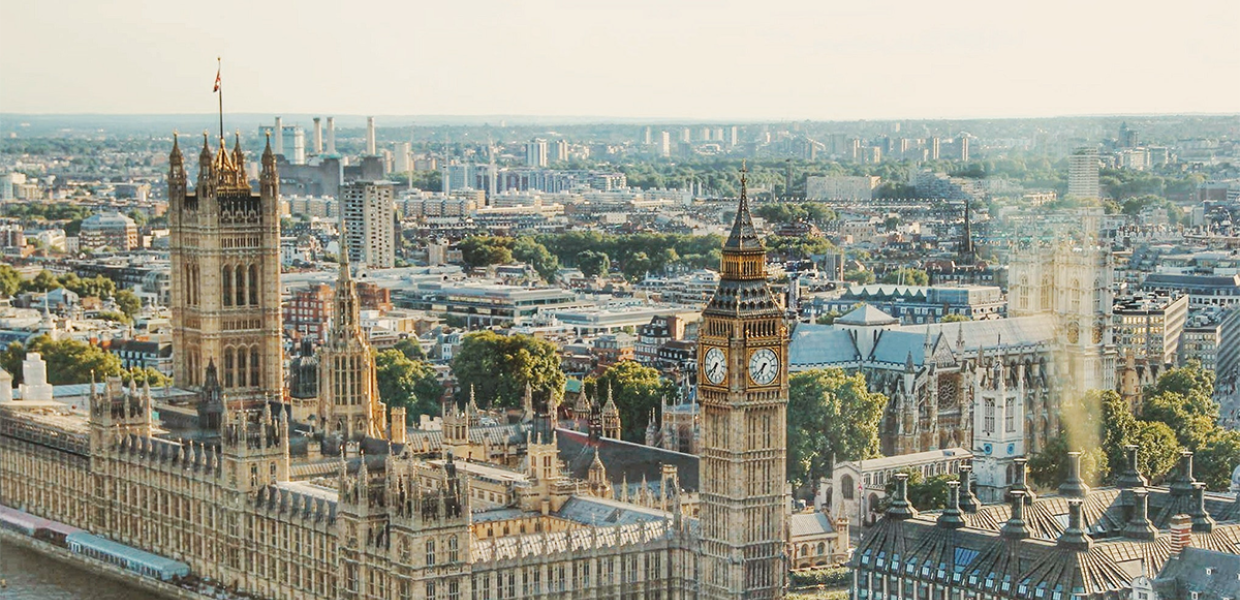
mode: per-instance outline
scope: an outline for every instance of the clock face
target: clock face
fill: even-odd
[[[703,366],[706,379],[711,383],[716,384],[722,383],[726,377],[727,371],[726,357],[723,351],[718,348],[711,348],[706,352]]]
[[[779,357],[772,349],[760,349],[751,354],[749,362],[749,374],[754,383],[761,385],[766,385],[775,380],[779,373],[780,367]]]

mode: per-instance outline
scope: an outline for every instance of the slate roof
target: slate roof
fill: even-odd
[[[789,354],[790,366],[810,368],[815,366],[854,362],[859,361],[860,357],[848,331],[835,328],[829,325],[799,324],[796,328],[791,340]]]
[[[875,325],[890,325],[900,323],[898,319],[867,303],[862,303],[860,306],[835,320],[835,324],[872,326]]]
[[[1240,593],[1240,555],[1192,547],[1188,547],[1177,557],[1167,561],[1162,570],[1152,583],[1160,598],[1168,600],[1222,600],[1226,598],[1236,599]]]
[[[791,515],[789,522],[790,537],[795,538],[806,536],[820,535],[834,532],[834,527],[827,515],[816,511],[811,513],[801,513]]]
[[[598,454],[606,469],[607,477],[611,483],[617,484],[627,480],[631,484],[638,484],[644,478],[651,484],[662,480],[661,464],[672,464],[677,466],[680,487],[687,491],[699,490],[698,456],[692,455],[620,440],[603,438],[597,441]],[[566,429],[557,429],[557,440],[560,457],[565,463],[568,475],[580,479],[587,479],[589,468],[593,460],[595,447],[591,445],[587,434]]]

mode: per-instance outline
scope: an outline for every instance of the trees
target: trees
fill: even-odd
[[[873,272],[862,269],[854,269],[845,272],[843,279],[848,282],[859,284],[867,284],[872,283],[876,280]]]
[[[119,290],[114,297],[116,302],[121,311],[128,317],[132,319],[141,309],[141,301],[131,290]]]
[[[1030,477],[1035,484],[1043,488],[1052,489],[1057,487],[1066,480],[1069,474],[1068,452],[1085,450],[1085,448],[1071,448],[1067,436],[1062,434],[1050,439],[1042,451],[1031,456],[1028,463]],[[1095,486],[1101,482],[1107,468],[1107,457],[1100,447],[1094,446],[1081,454],[1081,477],[1087,484]]]
[[[379,352],[376,356],[376,376],[380,399],[390,408],[403,406],[406,410],[406,417],[409,422],[415,422],[420,414],[433,415],[439,413],[439,403],[444,391],[432,366],[421,360],[413,360],[401,350],[393,348]]]
[[[836,319],[843,315],[840,312],[833,310],[816,317],[815,323],[821,325],[832,325]]]
[[[578,267],[586,277],[597,277],[608,273],[610,269],[610,258],[606,253],[590,250],[586,250],[579,255],[577,261]]]
[[[650,411],[660,406],[660,402],[663,397],[671,397],[678,393],[674,383],[661,377],[660,373],[655,369],[627,359],[613,365],[595,380],[586,383],[601,401],[605,402],[607,390],[611,390],[613,399],[620,413],[622,428],[622,439],[642,443]]]
[[[899,284],[917,286],[924,286],[929,284],[929,276],[925,271],[914,268],[901,268],[896,270],[885,273],[879,281],[884,284]]]
[[[11,266],[7,264],[0,264],[0,296],[7,297],[11,297],[18,292],[21,282],[21,277],[19,272]]]
[[[31,279],[20,282],[20,290],[27,292],[45,292],[62,287],[58,280],[48,271],[44,270]]]
[[[939,474],[926,479],[918,469],[908,469],[903,472],[908,474],[906,498],[917,510],[938,510],[946,508],[948,499],[949,482],[958,480],[957,476],[949,474]],[[892,477],[887,482],[885,486],[887,500],[894,497],[895,492],[896,478]]]
[[[472,268],[479,268],[497,264],[508,264],[514,261],[511,249],[513,244],[512,238],[508,238],[493,236],[472,236],[466,238],[459,243],[457,248],[461,250],[463,261]]]
[[[90,278],[83,279],[72,273],[68,273],[56,279],[62,286],[84,298],[88,297],[105,298],[114,296],[117,288],[115,282],[108,278],[101,275]]]
[[[511,250],[514,259],[531,265],[546,282],[554,282],[560,267],[558,259],[549,252],[547,248],[532,237],[524,236],[517,239]]]
[[[788,412],[788,477],[798,487],[828,474],[832,458],[836,461],[856,460],[877,455],[879,423],[888,400],[883,394],[868,392],[863,374],[848,375],[839,368],[810,370],[791,376],[790,383]]]
[[[120,358],[93,345],[75,340],[69,339],[54,341],[47,335],[40,335],[28,341],[25,347],[17,343],[12,343],[0,356],[0,365],[14,377],[14,383],[21,383],[21,363],[28,352],[39,352],[47,364],[48,383],[55,385],[88,383],[92,377],[92,371],[97,381],[109,376],[122,375],[124,371]]]
[[[835,220],[837,217],[835,212],[821,204],[817,203],[806,202],[797,204],[787,203],[781,203],[765,204],[756,208],[754,214],[763,219],[776,223],[821,222]]]
[[[426,355],[420,343],[414,338],[404,338],[394,345],[392,349],[399,351],[406,357],[411,360],[417,361],[426,359]]]
[[[940,322],[945,324],[949,323],[966,322],[971,320],[971,318],[965,315],[953,313],[945,315]]]
[[[523,335],[503,336],[490,330],[471,333],[465,337],[452,363],[452,370],[458,381],[458,401],[468,398],[471,385],[481,403],[503,407],[520,406],[527,383],[537,392],[550,393],[557,402],[562,398],[565,379],[555,345],[546,341]]]

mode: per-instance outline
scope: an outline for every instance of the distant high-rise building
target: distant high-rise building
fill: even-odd
[[[643,129],[643,144],[648,145],[652,144],[652,137],[653,135],[651,127],[648,126]]]
[[[806,198],[813,200],[845,200],[868,201],[873,199],[873,190],[880,184],[880,177],[876,176],[811,176],[806,178]]]
[[[1118,138],[1118,146],[1122,148],[1131,148],[1139,145],[1137,131],[1129,128],[1126,122],[1122,122],[1119,129]]]
[[[737,146],[739,142],[739,127],[734,125],[730,127],[729,133],[729,137],[728,141],[730,146]]]
[[[703,127],[701,131],[701,141],[711,141],[711,128],[707,127]]]
[[[548,164],[548,142],[544,139],[534,139],[526,144],[526,165],[533,167],[546,167]]]
[[[1076,150],[1069,158],[1069,167],[1068,196],[1078,198],[1099,198],[1101,194],[1099,182],[1099,161],[1097,148],[1083,147]]]
[[[691,129],[686,127],[687,128],[683,128],[680,141],[684,143],[689,143],[692,141],[691,136]]]
[[[664,157],[669,157],[670,155],[671,144],[670,137],[670,132],[666,131],[662,131],[660,134],[660,155]]]
[[[968,136],[962,134],[959,138],[959,160],[964,161],[968,161],[970,158],[970,141]]]
[[[569,148],[568,143],[565,139],[555,140],[552,146],[552,150],[550,160],[553,162],[564,162],[568,160],[569,156]]]
[[[395,266],[394,183],[387,181],[357,181],[344,186],[341,191],[342,209],[344,217],[346,239],[342,240],[342,252],[347,250],[350,260],[375,268],[390,268]]]
[[[936,136],[936,137],[931,138],[930,159],[933,160],[939,160],[940,156],[940,138]]]

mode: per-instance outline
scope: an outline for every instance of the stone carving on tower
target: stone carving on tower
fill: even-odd
[[[319,349],[319,400],[318,421],[325,435],[337,435],[350,441],[364,437],[384,437],[387,427],[385,406],[381,403],[378,392],[374,356],[360,322],[360,303],[346,253],[342,252],[338,273],[333,321],[325,342]]]
[[[700,467],[702,597],[717,599],[759,599],[784,597],[787,568],[784,537],[789,501],[785,483],[788,332],[782,309],[766,279],[765,250],[754,229],[747,201],[746,172],[742,170],[739,206],[731,232],[724,246],[720,283],[703,314],[698,351],[702,434]]]
[[[217,365],[219,381],[231,402],[245,408],[257,408],[263,403],[280,401],[284,392],[279,271],[280,230],[278,176],[269,140],[262,158],[259,194],[252,193],[245,169],[245,159],[238,136],[232,152],[226,149],[222,138],[213,154],[205,133],[194,191],[188,191],[184,159],[175,137],[169,161],[169,212],[174,372],[176,385],[199,390],[205,384],[208,364]],[[218,430],[218,411],[200,413],[203,428]]]

